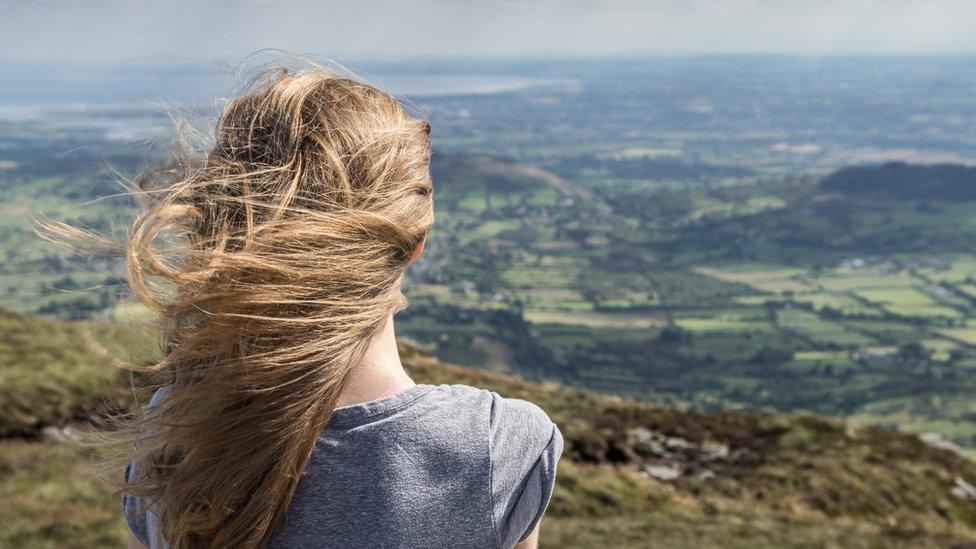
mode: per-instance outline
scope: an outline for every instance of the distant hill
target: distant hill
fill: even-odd
[[[836,265],[848,257],[923,254],[970,254],[976,239],[976,229],[971,222],[976,192],[976,168],[955,164],[921,165],[894,162],[881,165],[843,168],[813,183],[804,180],[735,187],[735,191],[754,200],[766,193],[777,200],[755,203],[779,205],[748,211],[748,202],[740,200],[742,214],[730,217],[701,218],[693,231],[672,230],[664,233],[663,256],[667,258],[691,257],[693,262],[706,263],[752,262],[822,267]],[[647,203],[634,199],[635,211]]]
[[[411,342],[401,342],[401,357],[416,380],[426,383],[466,383],[534,401],[548,411],[563,431],[567,443],[553,502],[543,528],[543,545],[557,547],[767,547],[832,545],[850,547],[960,547],[976,541],[976,488],[976,465],[950,450],[937,448],[914,436],[874,427],[859,427],[813,416],[731,411],[705,413],[641,404],[628,400],[468,370],[437,361]],[[42,442],[68,437],[102,406],[124,406],[125,376],[119,375],[99,349],[118,355],[141,355],[154,346],[150,334],[116,326],[55,322],[4,313],[0,333],[0,418],[8,434],[0,443],[0,546],[110,546],[120,544],[126,533],[114,498],[84,471],[86,460],[67,442]]]
[[[976,168],[955,164],[915,165],[898,162],[891,162],[878,166],[864,166],[844,168],[824,178],[821,182],[822,189],[858,196],[874,196],[898,199],[966,200],[976,200]]]
[[[438,204],[448,209],[473,209],[465,201],[475,200],[479,205],[476,209],[480,210],[480,202],[485,199],[490,206],[493,200],[499,205],[542,200],[547,203],[550,195],[556,197],[586,194],[563,178],[543,169],[520,163],[511,159],[491,155],[447,154],[434,153],[431,160],[431,168]]]

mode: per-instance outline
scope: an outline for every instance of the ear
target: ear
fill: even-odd
[[[407,264],[409,265],[415,262],[420,256],[424,248],[425,243],[426,239],[426,234],[420,241],[417,245],[415,249],[412,253],[409,259]]]

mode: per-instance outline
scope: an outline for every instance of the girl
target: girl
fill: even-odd
[[[218,120],[215,146],[204,156],[148,173],[141,182],[149,201],[135,223],[126,247],[128,276],[133,292],[167,323],[167,354],[153,369],[162,387],[131,426],[133,450],[121,489],[133,547],[533,547],[551,493],[563,442],[559,430],[537,406],[471,387],[415,385],[401,366],[395,341],[393,315],[407,305],[400,289],[405,269],[420,254],[433,220],[432,184],[429,173],[429,124],[408,115],[390,95],[361,82],[316,69],[299,73],[278,70],[257,81],[246,94],[230,102]],[[175,254],[161,252],[161,232],[186,238]]]

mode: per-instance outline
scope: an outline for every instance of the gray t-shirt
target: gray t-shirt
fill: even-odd
[[[337,409],[315,448],[292,501],[284,525],[270,538],[269,547],[510,547],[530,534],[549,504],[563,442],[559,429],[538,406],[522,400],[504,398],[495,393],[462,385],[417,385],[389,398]],[[138,498],[124,497],[125,516],[134,534],[149,546],[155,535],[155,517]]]

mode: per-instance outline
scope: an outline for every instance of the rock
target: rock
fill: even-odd
[[[667,437],[664,442],[665,447],[672,450],[682,451],[697,450],[699,446],[697,444],[678,437]]]
[[[965,458],[964,450],[957,444],[938,433],[931,432],[927,432],[919,435],[919,439],[930,446],[955,453]]]
[[[701,458],[706,461],[719,460],[724,460],[728,458],[730,454],[730,447],[726,444],[710,443],[702,444],[701,451]]]
[[[758,456],[753,451],[748,448],[736,448],[730,452],[729,460],[734,463],[742,464],[746,464],[755,462]]]
[[[659,480],[670,481],[679,478],[683,473],[682,467],[678,464],[660,464],[656,465],[648,464],[641,469],[650,476]]]
[[[644,427],[636,427],[629,430],[627,434],[629,442],[636,453],[644,457],[664,455],[665,451],[663,442],[665,437],[661,434],[653,431]]]
[[[660,437],[659,434],[645,427],[638,426],[632,428],[627,431],[628,440],[634,444],[646,444]]]
[[[45,442],[52,443],[57,443],[66,441],[67,439],[63,430],[55,426],[46,426],[41,429],[40,434],[41,439]]]
[[[976,487],[961,478],[957,476],[955,479],[955,485],[950,489],[950,493],[957,497],[970,501],[976,501]]]
[[[67,440],[72,441],[79,441],[83,435],[83,432],[69,424],[61,429],[62,434]]]
[[[697,473],[697,477],[699,480],[706,481],[711,479],[715,477],[716,473],[709,469],[703,469]]]

